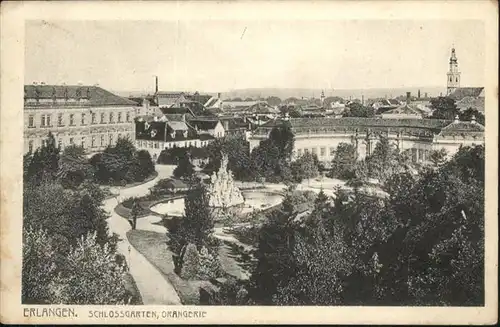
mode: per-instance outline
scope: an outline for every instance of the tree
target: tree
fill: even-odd
[[[249,180],[253,176],[252,171],[250,168],[250,155],[249,142],[238,136],[226,136],[223,138],[217,139],[208,145],[207,150],[209,161],[205,169],[210,172],[217,171],[220,167],[222,156],[225,153],[228,157],[228,169],[233,172],[235,179],[240,180]]]
[[[209,197],[203,185],[200,184],[196,185],[191,185],[184,201],[185,209],[185,216],[176,224],[169,225],[169,232],[167,236],[169,237],[169,245],[172,251],[177,255],[181,254],[183,248],[189,243],[193,243],[200,251],[203,246],[212,251],[218,245],[215,241],[212,235],[214,224],[212,208],[209,205]]]
[[[80,158],[84,157],[85,155],[85,150],[83,146],[75,145],[69,145],[64,148],[63,155],[67,157]]]
[[[270,181],[274,181],[279,182],[290,177],[291,177],[290,163],[294,145],[294,135],[289,124],[285,123],[272,129],[268,139],[263,140],[260,142],[258,147],[254,148],[251,154],[251,167],[257,177],[263,177]]]
[[[281,210],[274,211],[269,214],[268,220],[262,227],[259,233],[259,243],[254,255],[257,260],[256,268],[252,273],[250,295],[253,300],[259,304],[272,304],[274,296],[280,285],[285,284],[294,276],[295,266],[295,260],[293,257],[293,252],[295,233],[293,225],[293,221],[295,210],[291,193],[288,192],[282,204]]]
[[[335,153],[334,159],[332,161],[332,165],[331,169],[329,173],[329,177],[333,177],[343,179],[350,179],[354,177],[354,172],[355,166],[357,159],[357,153],[356,149],[354,145],[349,143],[340,143],[337,147]]]
[[[432,164],[433,166],[437,168],[443,165],[446,161],[447,156],[447,152],[445,149],[442,149],[438,150],[432,150],[430,153],[429,160]]]
[[[52,291],[49,286],[57,270],[55,259],[57,254],[52,241],[47,232],[40,229],[25,228],[23,231],[23,241],[22,246],[23,250],[22,281],[22,304],[47,304],[51,303]]]
[[[192,164],[190,159],[188,156],[180,157],[177,167],[174,169],[173,174],[176,178],[185,179],[189,179],[195,172],[193,164]]]
[[[291,173],[295,182],[300,183],[304,179],[308,179],[312,178],[317,177],[319,173],[318,170],[318,164],[317,159],[314,154],[305,153],[291,164]]]
[[[44,180],[51,180],[55,179],[59,170],[60,149],[56,145],[55,139],[51,132],[49,132],[47,139],[44,140],[41,147],[36,150],[31,158],[27,157],[26,159],[31,159],[26,170],[26,181],[37,184],[40,184]]]
[[[433,112],[430,118],[438,119],[453,120],[458,115],[459,111],[456,106],[455,100],[453,98],[445,97],[438,97],[436,98],[432,98],[430,102],[431,102],[431,109],[433,109]]]
[[[473,108],[469,108],[465,110],[461,112],[460,111],[459,117],[461,121],[471,121],[473,117],[475,118],[476,122],[484,126],[485,124],[485,118],[484,114]]]
[[[271,96],[266,99],[266,100],[269,105],[275,107],[273,106],[278,106],[282,101],[279,97],[273,96]]]
[[[182,259],[181,278],[188,280],[194,279],[197,277],[199,268],[200,262],[199,254],[195,245],[190,242],[187,246],[184,254]]]
[[[116,264],[116,255],[110,248],[108,244],[100,245],[95,234],[90,234],[79,239],[76,245],[70,252],[65,261],[64,266],[61,267],[61,271],[53,281],[54,295],[53,303],[72,304],[112,305],[126,304],[128,299],[126,299],[127,293],[123,281],[125,270],[124,266]]]
[[[64,149],[64,153],[60,156],[59,169],[57,176],[61,183],[66,188],[77,188],[84,180],[93,178],[93,168],[85,156],[84,148],[80,146],[70,145]]]
[[[96,232],[99,244],[103,244],[109,241],[107,222],[106,224],[107,214],[101,206],[104,196],[101,191],[96,185],[89,182],[84,182],[76,189],[64,189],[59,183],[52,181],[46,181],[39,185],[33,185],[27,184],[24,189],[23,196],[23,222],[26,227],[30,228],[46,230],[49,235],[57,240],[57,242],[62,248],[66,248],[70,245],[75,243],[77,239],[90,232]]]
[[[355,102],[351,102],[346,108],[346,109],[343,113],[343,117],[373,117],[375,114],[375,110],[371,107],[362,105],[361,103]]]

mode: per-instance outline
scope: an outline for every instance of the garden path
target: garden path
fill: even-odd
[[[174,166],[155,165],[158,175],[155,179],[143,184],[127,188],[120,188],[116,187],[111,190],[117,196],[104,201],[104,208],[109,214],[108,225],[111,233],[116,233],[120,239],[118,243],[118,252],[125,256],[130,272],[134,279],[141,294],[144,305],[180,305],[181,302],[177,293],[173,287],[150,262],[131,245],[128,240],[126,234],[131,228],[129,222],[114,212],[115,206],[127,198],[134,196],[137,197],[145,195],[149,192],[149,188],[156,184],[159,179],[165,178],[171,176]],[[165,228],[152,224],[160,217],[149,216],[138,220],[138,227],[141,229],[165,232]]]

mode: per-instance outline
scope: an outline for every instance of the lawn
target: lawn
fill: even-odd
[[[129,241],[139,252],[145,256],[148,261],[156,267],[167,281],[170,282],[180,297],[182,303],[186,305],[194,305],[199,304],[199,289],[201,285],[211,283],[207,281],[187,281],[180,278],[174,271],[174,265],[171,252],[166,243],[167,239],[165,235],[166,234],[149,231],[139,230],[131,230],[126,234]]]

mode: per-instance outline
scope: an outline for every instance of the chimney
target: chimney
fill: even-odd
[[[418,99],[420,99],[421,95],[420,88],[418,91]]]
[[[406,104],[410,104],[411,100],[411,92],[406,92]]]
[[[428,98],[428,93],[426,91],[425,96],[425,98]]]
[[[155,76],[155,94],[158,93],[158,76]]]
[[[361,99],[362,103],[360,104],[364,105],[364,95],[362,95],[362,101]]]
[[[221,93],[218,93],[217,96],[218,99],[222,98],[221,97]]]

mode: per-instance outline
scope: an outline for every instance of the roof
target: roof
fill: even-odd
[[[98,86],[72,85],[24,85],[24,99],[86,99],[84,103],[73,104],[75,105],[96,106],[138,106],[136,102],[114,94]],[[35,106],[43,105],[58,106],[71,105],[71,103],[40,103]]]
[[[484,133],[484,126],[474,121],[460,121],[456,120],[444,128],[443,128],[439,134],[439,136],[452,136],[465,134],[469,134]]]
[[[484,112],[485,105],[485,101],[484,97],[478,97],[466,96],[461,100],[456,103],[457,108],[461,110],[467,110],[468,108],[472,108],[482,112]]]
[[[212,107],[219,99],[215,97],[213,97],[208,100],[207,101],[204,105],[207,107]]]
[[[373,118],[351,117],[346,117],[344,118],[291,118],[287,121],[279,120],[272,120],[257,128],[256,134],[266,135],[271,128],[285,124],[290,124],[294,133],[303,134],[319,132],[320,133],[333,131],[344,132],[354,132],[352,131],[363,132],[386,131],[388,130],[401,131],[430,137],[440,132],[443,127],[450,124],[449,120],[400,118],[396,119]]]
[[[186,123],[182,121],[168,121],[167,124],[172,130],[179,131],[186,131],[189,129]]]
[[[191,119],[188,123],[200,130],[208,130],[215,129],[218,123],[219,125],[219,120],[211,119]]]
[[[186,115],[186,119],[190,118],[191,117],[195,117],[194,113],[187,107],[182,108],[180,107],[163,107],[158,109],[165,115],[172,114],[182,114]]]
[[[396,114],[403,115],[415,115],[422,116],[422,111],[416,107],[406,104],[396,108],[385,111],[382,115],[392,114],[392,115]]]
[[[462,87],[455,89],[455,91],[450,94],[449,97],[454,99],[458,101],[461,100],[466,97],[477,97],[484,96],[483,92],[484,88],[485,87]]]
[[[194,93],[196,94],[185,95],[185,98],[189,100],[198,102],[202,104],[208,103],[206,102],[212,98],[212,96],[210,95],[206,95],[200,94]]]
[[[156,92],[156,96],[157,96],[164,98],[177,98],[184,94],[184,92],[172,92],[158,91],[160,92]]]
[[[185,114],[164,114],[164,117],[169,121],[184,121],[185,119]]]

